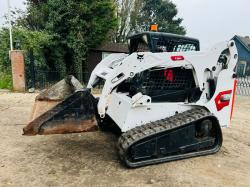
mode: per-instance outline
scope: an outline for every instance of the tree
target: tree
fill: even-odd
[[[138,30],[148,30],[151,23],[157,23],[159,31],[164,32],[170,32],[183,35],[186,34],[185,28],[181,25],[183,19],[179,18],[177,18],[177,14],[178,12],[176,6],[172,1],[168,0],[146,0],[141,11],[137,13],[138,17],[137,21],[132,20],[132,26]]]
[[[24,28],[15,28],[14,26],[13,31],[13,38],[15,43],[15,40],[19,40],[21,45],[21,49],[26,53],[28,50],[32,48],[34,52],[34,54],[37,60],[38,65],[41,66],[45,67],[46,65],[44,60],[43,51],[45,46],[48,45],[52,37],[47,32],[41,31],[30,31]],[[9,31],[7,28],[3,28],[1,29],[0,30],[0,72],[5,71],[10,71],[9,52],[8,54],[10,41],[9,40]]]
[[[132,12],[133,12],[135,8],[135,4],[137,4],[140,2],[142,2],[142,0],[115,0],[116,7],[116,15],[118,19],[118,25],[116,29],[115,30],[115,34],[113,38],[113,41],[118,43],[122,43],[126,42],[126,38],[131,29],[131,20]]]
[[[21,47],[25,54],[31,49],[33,49],[34,54],[36,61],[37,66],[41,69],[42,69],[46,70],[48,66],[47,67],[43,52],[44,48],[44,46],[48,45],[50,40],[51,40],[51,36],[47,33],[43,31],[30,31],[26,29],[22,28],[17,28],[13,27],[13,34],[14,44],[16,40],[20,41]],[[9,50],[10,48],[9,43],[10,45],[9,30],[6,28],[1,28],[0,31],[0,89],[3,88],[11,89],[12,87],[11,68],[11,64],[9,60]],[[27,67],[25,71],[29,71]]]
[[[112,0],[77,0],[79,1],[71,0],[28,0],[27,14],[16,21],[17,25],[33,30],[43,31],[44,30],[52,36],[52,39],[48,46],[45,47],[44,52],[48,64],[50,64],[51,68],[58,71],[64,71],[77,75],[82,72],[82,65],[85,61],[86,55],[89,48],[93,47],[107,39],[108,33],[110,30],[114,29],[116,25],[115,8]]]
[[[116,31],[114,42],[125,42],[128,35],[132,33],[140,32],[144,31],[148,31],[151,24],[156,23],[158,24],[158,28],[160,32],[167,32],[184,35],[186,34],[185,28],[181,24],[183,19],[177,17],[177,13],[178,13],[176,5],[172,1],[168,0],[116,0],[117,10],[117,14],[119,22],[118,21],[119,25]]]

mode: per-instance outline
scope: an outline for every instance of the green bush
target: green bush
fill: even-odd
[[[19,40],[21,44],[21,48],[26,56],[29,49],[33,49],[35,61],[36,65],[40,67],[47,67],[44,56],[43,52],[44,48],[44,46],[48,45],[51,39],[51,37],[47,32],[41,31],[32,31],[22,28],[17,28],[13,27],[13,41]],[[4,70],[9,69],[11,68],[11,64],[9,58],[10,43],[9,38],[9,32],[7,28],[0,28],[0,73]]]
[[[0,72],[0,89],[12,89],[12,77],[10,73],[2,72]]]

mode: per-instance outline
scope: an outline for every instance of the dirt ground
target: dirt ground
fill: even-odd
[[[0,186],[165,186],[225,186],[250,186],[250,127],[249,123],[250,117],[250,97],[237,97],[233,121],[231,128],[223,129],[224,139],[223,147],[217,154],[203,157],[189,159],[145,167],[137,169],[126,169],[121,165],[117,156],[115,147],[117,138],[113,135],[100,132],[80,134],[27,137],[22,136],[22,129],[28,121],[35,96],[35,94],[0,93]]]

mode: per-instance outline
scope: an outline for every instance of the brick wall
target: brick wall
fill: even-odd
[[[11,63],[12,69],[12,73],[13,87],[13,91],[21,92],[25,92],[25,69],[24,58],[23,51],[18,50],[14,50],[10,52]]]

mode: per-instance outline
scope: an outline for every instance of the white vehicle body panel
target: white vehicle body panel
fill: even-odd
[[[210,50],[206,52],[201,52],[197,51],[191,52],[178,52],[168,53],[170,52],[156,53],[146,52],[134,53],[130,55],[124,54],[112,54],[99,63],[92,73],[87,87],[91,89],[93,85],[98,77],[104,79],[105,83],[98,104],[98,112],[102,119],[107,114],[114,120],[121,130],[123,132],[144,124],[171,116],[172,116],[177,112],[182,112],[198,106],[205,107],[218,118],[221,126],[230,126],[230,118],[233,102],[234,83],[235,79],[234,74],[234,69],[238,60],[236,47],[233,41],[229,42],[223,42],[216,45]],[[129,78],[131,78],[136,74],[152,68],[173,68],[175,67],[182,67],[186,69],[192,69],[197,87],[199,87],[202,92],[200,99],[194,103],[179,102],[177,103],[166,102],[156,103],[152,103],[149,96],[138,93],[131,98],[124,93],[117,93],[116,88],[120,83]],[[212,98],[207,99],[207,94],[209,93],[207,79],[210,75],[217,80],[216,90]],[[229,100],[229,105],[220,110],[217,109],[216,100],[224,91],[231,91],[230,94],[225,94],[222,96]],[[224,50],[228,50],[227,61],[227,68],[222,69],[222,65],[217,62]],[[175,61],[170,58],[174,56],[183,56],[185,59],[179,61]]]
[[[165,118],[169,116],[173,116],[177,111],[179,112],[183,112],[192,108],[192,106],[186,105],[182,103],[149,103],[144,105],[133,107],[132,99],[123,94],[113,93],[111,96],[110,107],[108,107],[107,114],[112,117],[112,118],[121,129],[124,132],[128,130],[137,126],[140,126],[146,123],[154,121]]]

